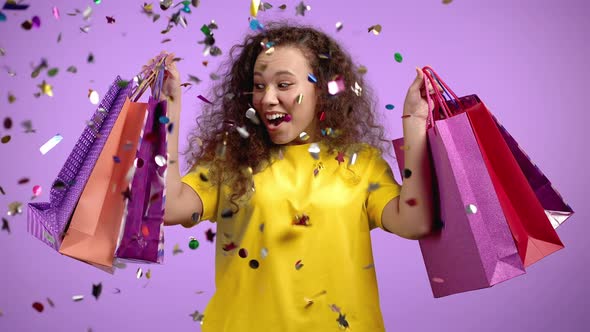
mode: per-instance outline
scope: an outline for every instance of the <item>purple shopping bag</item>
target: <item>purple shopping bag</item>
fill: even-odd
[[[497,119],[492,113],[492,118],[496,124],[516,161],[543,208],[554,229],[560,225],[573,215],[574,211],[564,200],[561,195],[535,163],[530,158],[506,129]],[[472,107],[481,102],[476,95],[469,95],[458,99],[465,109]],[[449,108],[453,112],[460,112],[460,107],[459,103],[454,102],[452,98],[447,98],[446,103]]]
[[[441,297],[467,291],[490,287],[499,283],[524,274],[525,270],[516,247],[510,230],[498,199],[471,126],[466,114],[457,115],[446,119],[434,118],[431,111],[430,119],[434,119],[434,125],[427,129],[428,142],[435,172],[437,194],[435,195],[436,217],[440,223],[433,233],[419,241],[420,246],[434,297]],[[394,149],[401,174],[404,167],[403,137],[393,141]]]
[[[149,263],[163,263],[164,247],[164,234],[163,225],[165,190],[165,174],[167,166],[167,133],[166,124],[159,120],[165,118],[167,114],[166,101],[159,101],[152,97],[149,101],[147,114],[141,141],[136,160],[136,168],[130,186],[130,197],[127,201],[124,217],[124,226],[115,255],[116,258]]]
[[[50,193],[50,202],[29,203],[27,211],[27,231],[57,251],[59,250],[64,234],[76,205],[109,135],[114,124],[120,113],[126,99],[131,94],[133,87],[132,83],[126,84],[123,88],[121,78],[117,77],[105,95],[98,108],[91,119],[90,125],[86,126],[77,142],[53,184]]]

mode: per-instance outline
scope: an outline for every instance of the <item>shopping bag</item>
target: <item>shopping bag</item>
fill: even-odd
[[[147,108],[147,103],[141,103],[133,102],[128,98],[102,150],[76,206],[69,226],[59,249],[60,253],[89,263],[108,267],[112,267],[117,241],[120,230],[129,180],[126,176],[132,166]]]
[[[141,144],[137,153],[134,173],[130,188],[130,198],[127,203],[124,215],[124,224],[115,256],[120,259],[146,263],[163,263],[164,247],[164,225],[163,221],[165,194],[165,174],[167,166],[167,136],[166,121],[159,121],[166,118],[166,101],[160,101],[151,97],[148,104],[148,113],[142,136]]]
[[[131,93],[134,84],[123,85],[121,79],[118,75],[98,106],[89,123],[84,129],[81,135],[60,171],[51,188],[49,202],[36,202],[28,203],[27,210],[27,231],[55,250],[59,250],[67,226],[76,205],[111,131],[123,107],[125,100]]]
[[[419,240],[421,250],[434,298],[489,287],[526,273],[525,271],[503,213],[469,122],[465,114],[442,119],[430,110],[427,134],[429,150],[434,168],[435,198],[434,196],[435,216],[438,224],[430,235]],[[403,175],[404,163],[404,155],[403,138],[392,141],[400,172]]]
[[[494,115],[490,113],[493,119],[501,133],[503,138],[517,162],[520,168],[543,208],[553,227],[556,228],[573,215],[574,211],[564,200],[562,196],[536,164],[531,159],[514,138],[508,131],[498,120]],[[445,98],[447,105],[452,112],[457,112],[461,106],[465,108],[471,107],[481,102],[476,95],[470,95],[459,98],[460,103],[454,101],[450,98]]]
[[[459,99],[443,80],[429,67],[425,67],[424,73],[434,82],[434,77],[454,99],[460,107],[460,111],[456,114],[466,113],[474,133],[491,179],[515,241],[525,268],[556,251],[564,247],[547,216],[543,207],[530,185],[497,126],[491,114],[482,101],[470,107],[462,107]],[[448,109],[447,104],[439,90],[435,91],[441,101],[442,106]]]

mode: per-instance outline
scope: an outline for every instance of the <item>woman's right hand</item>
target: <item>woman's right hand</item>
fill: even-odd
[[[166,51],[162,51],[159,55],[149,60],[147,64],[142,67],[143,70],[151,66],[159,59],[163,56],[165,56],[164,65],[165,63],[165,71],[164,78],[160,94],[160,100],[166,100],[170,103],[180,103],[182,90],[181,91],[181,87],[180,76],[175,63],[173,60],[175,57],[173,53],[167,53]],[[153,82],[150,87],[153,91],[154,86]]]

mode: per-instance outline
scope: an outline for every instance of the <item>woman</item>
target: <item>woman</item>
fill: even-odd
[[[407,239],[418,239],[430,232],[432,220],[432,200],[430,162],[427,151],[426,124],[428,108],[423,89],[423,73],[417,68],[417,77],[409,87],[402,116],[405,145],[405,166],[403,187],[397,184],[389,166],[381,155],[389,141],[383,138],[383,127],[376,122],[370,91],[349,56],[332,38],[313,28],[270,23],[265,29],[245,38],[244,42],[232,49],[225,74],[215,89],[211,104],[207,104],[190,139],[189,156],[190,172],[181,178],[178,166],[178,133],[181,103],[179,74],[170,54],[166,59],[167,73],[161,97],[168,99],[169,117],[175,128],[168,140],[169,164],[166,180],[165,224],[191,227],[203,220],[217,222],[216,257],[216,291],[204,312],[203,331],[333,331],[349,328],[355,331],[384,331],[380,307],[369,230],[378,227]]]

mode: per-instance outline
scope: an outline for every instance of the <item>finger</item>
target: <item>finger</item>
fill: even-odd
[[[411,84],[410,89],[419,89],[423,86],[424,80],[424,74],[420,68],[416,67],[416,77],[413,83]]]

